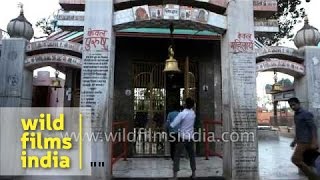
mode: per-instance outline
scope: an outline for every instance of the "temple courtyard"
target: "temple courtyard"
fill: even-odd
[[[279,140],[259,140],[259,168],[260,178],[263,180],[277,180],[281,179],[286,180],[300,180],[308,179],[298,173],[298,169],[292,164],[290,159],[293,151],[289,146],[293,139],[291,138],[280,136]],[[168,158],[130,158],[126,161],[120,160],[114,165],[113,176],[117,178],[133,178],[131,177],[148,179],[153,178],[168,178],[172,177],[172,161]],[[211,157],[208,161],[203,157],[199,157],[196,159],[197,167],[197,172],[196,170],[197,177],[210,177],[213,179],[222,179],[222,169],[222,159],[218,157]],[[177,176],[186,178],[190,176],[191,172],[188,159],[182,158],[180,162],[180,172]]]

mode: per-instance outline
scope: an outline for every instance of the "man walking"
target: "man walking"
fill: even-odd
[[[299,99],[295,98],[289,98],[288,102],[290,106],[295,112],[294,118],[295,126],[295,133],[296,133],[294,141],[292,142],[290,146],[295,148],[294,152],[291,159],[294,164],[310,179],[313,180],[318,179],[316,173],[309,167],[304,163],[303,159],[303,155],[306,150],[312,149],[316,149],[318,148],[317,137],[317,128],[314,122],[313,118],[313,114],[301,108]]]
[[[196,167],[194,150],[193,139],[194,128],[195,118],[195,113],[193,110],[194,102],[191,98],[187,98],[185,104],[185,109],[177,115],[177,116],[174,120],[170,125],[173,128],[179,125],[177,144],[176,144],[174,160],[173,167],[173,173],[174,179],[177,179],[177,172],[179,171],[180,161],[180,156],[184,148],[186,149],[190,160],[190,164],[192,172],[192,174],[191,178],[195,178],[195,173]]]

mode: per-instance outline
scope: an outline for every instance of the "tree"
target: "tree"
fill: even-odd
[[[276,82],[281,85],[283,89],[288,89],[293,88],[293,83],[290,79],[286,78],[287,79],[281,79],[280,81]],[[265,90],[268,92],[269,90],[270,92],[272,88],[272,84],[266,84],[265,86]]]
[[[287,79],[281,79],[278,83],[282,85],[283,87],[283,88],[287,89],[288,88],[292,88],[293,87],[293,83],[290,79],[286,78]]]
[[[291,31],[296,23],[297,23],[305,17],[305,9],[303,8],[296,8],[301,4],[301,0],[277,0],[278,2],[278,12],[271,17],[269,18],[272,19],[278,19],[279,27],[279,32],[274,34],[270,36],[264,36],[256,37],[256,39],[265,45],[271,46],[269,45],[277,44],[280,39],[285,38],[291,39],[295,36],[294,35]],[[310,2],[310,0],[306,0],[306,2]]]
[[[46,18],[42,18],[41,20],[37,21],[35,26],[38,28],[40,28],[44,35],[48,36],[57,30],[57,17],[61,9],[59,9],[55,11],[50,15]]]
[[[41,20],[37,21],[35,26],[41,29],[44,34],[48,35],[48,36],[54,32],[56,28],[56,24],[57,22],[56,20],[49,17],[47,18],[42,18]]]
[[[272,85],[270,84],[266,84],[265,87],[266,92],[267,91],[272,89]]]

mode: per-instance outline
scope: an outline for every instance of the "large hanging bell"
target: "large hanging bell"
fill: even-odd
[[[164,72],[181,72],[178,66],[178,64],[176,60],[172,58],[170,58],[166,60],[166,62]]]
[[[277,93],[282,91],[283,89],[281,85],[282,84],[276,83],[272,85],[272,88],[270,93],[272,94]]]
[[[59,79],[56,79],[52,80],[52,85],[51,86],[55,88],[61,88],[61,86],[62,88],[61,83]]]
[[[174,59],[174,52],[172,46],[170,46],[168,50],[169,54],[169,59],[166,60],[166,62],[164,72],[181,72],[178,66],[178,63],[176,59]]]

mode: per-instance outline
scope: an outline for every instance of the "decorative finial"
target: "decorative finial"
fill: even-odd
[[[305,24],[309,24],[308,16],[306,15],[304,19],[305,23]]]
[[[275,70],[274,72],[274,80],[276,84],[277,82],[277,74]]]
[[[19,2],[18,4],[18,8],[20,8],[20,14],[23,14],[24,13],[23,8],[23,3]]]
[[[170,45],[168,49],[169,59],[170,57],[170,59],[174,57],[174,51],[171,45]]]

